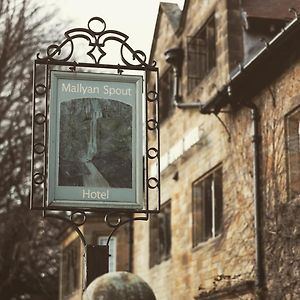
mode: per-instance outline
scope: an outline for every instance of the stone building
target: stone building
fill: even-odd
[[[299,275],[300,271],[299,257],[300,151],[300,59],[300,20],[296,12],[300,10],[300,0],[186,0],[182,12],[176,4],[161,3],[156,25],[150,59],[156,60],[160,70],[160,90],[159,107],[160,123],[161,149],[161,213],[150,218],[150,222],[134,222],[133,270],[151,285],[158,300],[205,299],[300,299]],[[152,88],[156,83],[150,78],[148,85]]]
[[[86,264],[86,259],[85,248],[77,232],[70,228],[63,231],[61,238],[61,254],[59,292],[59,300],[81,300],[83,296],[83,291],[86,287],[86,272],[85,268]],[[131,271],[132,267],[131,264],[132,260],[131,256],[132,238],[132,226],[129,224],[123,226],[112,235],[109,245],[109,253],[108,268],[109,272],[120,271]],[[112,228],[109,227],[103,222],[104,216],[90,216],[80,229],[85,238],[86,243],[89,245],[106,245],[108,237],[112,233]]]

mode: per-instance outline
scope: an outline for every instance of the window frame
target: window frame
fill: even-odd
[[[169,260],[171,258],[172,240],[172,230],[171,213],[172,209],[171,200],[169,200],[163,204],[161,208],[160,213],[156,214],[152,214],[150,217],[149,226],[150,233],[149,234],[149,267],[152,268],[156,265],[158,265],[165,261]],[[168,222],[163,227],[160,225],[164,224],[161,222]],[[164,230],[161,231],[162,227]]]
[[[69,297],[79,290],[81,286],[81,279],[80,275],[81,269],[81,242],[79,238],[77,238],[72,241],[63,249],[62,254],[62,265],[61,263],[62,268],[61,272],[62,276],[61,282],[62,286],[62,298],[65,299]]]
[[[192,36],[187,37],[187,76],[188,80],[187,89],[187,93],[190,94],[200,83],[216,66],[216,40],[217,36],[216,25],[215,13],[212,13],[201,28]],[[204,41],[202,46],[200,45],[200,41]]]
[[[223,208],[224,208],[223,185],[223,168],[221,163],[215,167],[192,183],[192,247],[195,248],[200,244],[204,243],[221,235],[223,228],[224,213]],[[212,215],[206,215],[207,211]],[[216,180],[220,180],[217,184]],[[205,198],[209,196],[209,199]]]
[[[109,257],[108,268],[108,272],[113,272],[117,271],[117,242],[118,240],[116,236],[112,236],[110,237],[109,248]],[[97,239],[97,244],[100,245],[106,245],[108,240],[109,236],[104,235],[100,235]]]

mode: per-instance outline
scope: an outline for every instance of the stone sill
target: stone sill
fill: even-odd
[[[212,300],[223,299],[227,299],[228,296],[235,296],[240,295],[238,296],[244,295],[249,293],[253,293],[254,295],[254,290],[255,282],[252,280],[247,280],[230,286],[218,289],[214,289],[206,292],[200,292],[199,295],[194,297],[195,300]]]
[[[216,242],[221,238],[223,234],[222,233],[220,234],[215,237],[209,239],[205,241],[201,242],[192,248],[192,252],[195,252],[202,248],[207,247],[205,246],[210,246],[214,244]]]

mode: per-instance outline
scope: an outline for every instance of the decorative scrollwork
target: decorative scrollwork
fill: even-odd
[[[70,219],[76,226],[80,226],[83,225],[86,221],[86,216],[85,212],[81,211],[75,211],[70,215]]]
[[[105,223],[110,227],[115,228],[116,228],[120,225],[122,221],[122,217],[119,213],[113,212],[109,213],[107,213],[104,218]],[[114,217],[114,219],[113,220],[110,218]]]
[[[86,240],[82,232],[79,228],[80,224],[81,226],[82,224],[74,222],[74,214],[78,213],[79,212],[75,212],[71,215],[70,219],[68,219],[64,216],[59,215],[55,214],[46,214],[45,212],[45,217],[47,218],[51,218],[58,219],[65,222],[70,226],[76,231],[84,246],[88,245],[87,244]],[[84,223],[86,219],[85,217],[84,221]],[[83,214],[85,215],[84,212]],[[79,213],[81,213],[80,211]]]
[[[149,217],[148,214],[144,214],[146,215],[142,217],[133,217],[130,215],[118,212],[111,212],[106,214],[104,220],[105,222],[108,226],[113,228],[113,229],[109,236],[107,240],[107,245],[109,245],[110,240],[113,235],[118,229],[120,227],[127,223],[140,220],[141,221],[147,221]],[[112,218],[113,216],[117,219],[114,221],[110,220],[111,216]]]
[[[146,156],[143,164],[145,179],[143,183],[150,189],[155,189],[152,194],[157,194],[158,200],[156,208],[149,208],[149,191],[145,192],[144,207],[137,209],[108,208],[104,211],[96,208],[89,208],[74,206],[58,207],[47,202],[48,192],[48,178],[47,165],[49,161],[49,155],[47,146],[49,141],[48,132],[49,109],[51,105],[50,101],[51,73],[53,66],[61,66],[68,67],[70,71],[75,72],[77,68],[114,69],[120,75],[127,70],[143,71],[143,78],[147,81],[148,74],[154,74],[157,83],[159,74],[155,61],[147,62],[146,54],[140,50],[134,50],[128,43],[129,36],[119,31],[113,30],[107,30],[105,21],[101,18],[95,17],[89,20],[86,28],[75,28],[65,32],[63,40],[56,44],[49,45],[44,56],[37,54],[37,58],[34,63],[33,96],[32,114],[33,118],[33,136],[31,145],[32,149],[31,175],[32,179],[31,184],[30,209],[43,210],[43,217],[57,219],[64,222],[77,233],[85,247],[87,244],[81,226],[87,223],[87,218],[100,215],[101,220],[105,214],[105,222],[111,229],[107,242],[107,246],[111,238],[120,227],[135,221],[148,221],[150,213],[156,213],[160,206],[160,179],[159,168],[160,162],[159,151],[159,95],[158,91],[148,91],[147,84],[143,85],[146,97],[145,101],[146,139],[145,146]],[[111,53],[107,51],[112,43],[116,44],[120,51],[119,56],[113,64],[103,64]],[[157,167],[156,177],[151,177],[150,166],[150,160],[154,160]],[[157,108],[157,116],[150,116],[148,107]],[[151,132],[157,138],[152,142],[148,142]],[[82,57],[82,52],[84,56],[83,61],[76,61],[75,58]],[[35,75],[44,73],[44,77],[40,76]]]
[[[75,49],[74,41],[79,39],[87,41],[89,49],[86,53],[92,60],[95,65],[99,65],[102,59],[107,53],[104,49],[103,49],[108,41],[114,41],[120,44],[120,56],[122,61],[126,66],[133,67],[145,67],[143,68],[155,67],[156,63],[154,60],[152,64],[148,64],[146,54],[140,50],[133,50],[127,42],[129,37],[125,34],[116,30],[106,30],[106,23],[101,17],[93,17],[88,22],[87,28],[76,28],[66,31],[64,35],[66,40],[59,44],[53,44],[48,47],[46,52],[48,56],[44,57],[40,57],[40,54],[37,54],[37,60],[45,60],[54,63],[68,62],[72,57]],[[125,56],[126,52],[131,55],[131,60],[137,63],[131,63]]]

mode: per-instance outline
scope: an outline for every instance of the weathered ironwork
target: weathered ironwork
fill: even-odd
[[[37,57],[37,61],[41,63],[69,66],[75,68],[79,66],[86,67],[110,68],[120,70],[120,69],[141,70],[156,70],[156,62],[154,61],[150,64],[146,63],[147,58],[145,53],[140,50],[134,50],[127,42],[129,38],[126,34],[116,30],[106,30],[106,23],[101,17],[92,17],[88,23],[88,28],[75,28],[65,32],[65,40],[61,43],[59,45],[55,44],[50,45],[46,50],[47,55],[43,57],[38,52]],[[122,66],[118,64],[114,65],[106,64],[105,65],[101,64],[101,60],[108,54],[104,49],[108,41],[117,41],[120,45],[120,55],[121,59],[124,64]],[[93,61],[92,63],[82,62],[77,62],[74,57],[72,61],[75,47],[74,42],[79,39],[87,41],[90,48],[85,54]],[[131,59],[137,63],[130,62],[126,57],[126,50],[132,55]],[[92,23],[94,23],[93,27],[100,26],[101,30],[92,30]],[[64,50],[68,51],[64,55]]]
[[[104,222],[113,229],[108,239],[108,245],[110,238],[119,227],[129,222],[137,220],[149,220],[149,213],[158,213],[160,209],[160,174],[159,115],[159,98],[158,85],[159,72],[155,61],[147,62],[146,54],[140,50],[134,50],[128,43],[129,36],[119,31],[113,30],[107,30],[105,21],[99,17],[93,17],[88,21],[87,28],[74,28],[63,33],[65,38],[60,44],[53,44],[48,47],[45,55],[38,53],[33,65],[33,89],[32,112],[32,144],[31,177],[31,192],[29,202],[30,209],[42,211],[44,217],[56,218],[65,221],[77,232],[86,247],[87,242],[79,227],[85,223],[90,213],[100,213],[105,215]],[[89,71],[93,69],[97,72],[115,72],[121,76],[125,72],[138,72],[144,77],[144,93],[145,123],[144,134],[145,138],[144,161],[144,182],[145,200],[143,209],[110,209],[83,207],[63,207],[47,205],[47,198],[48,162],[48,140],[49,130],[48,126],[49,118],[49,95],[51,84],[50,72],[57,70],[70,72]],[[109,41],[117,44],[119,48],[118,58],[122,63],[102,63],[109,52]],[[149,76],[154,76],[156,84],[154,89],[150,89],[145,82],[148,82]],[[87,48],[84,57],[77,54],[76,42],[81,42],[79,49]],[[149,200],[149,191],[155,192],[154,203],[150,207]],[[152,162],[156,165],[155,174],[150,173],[149,167]],[[117,217],[117,222],[110,221],[112,216]],[[155,115],[150,115],[150,111],[156,111]]]

